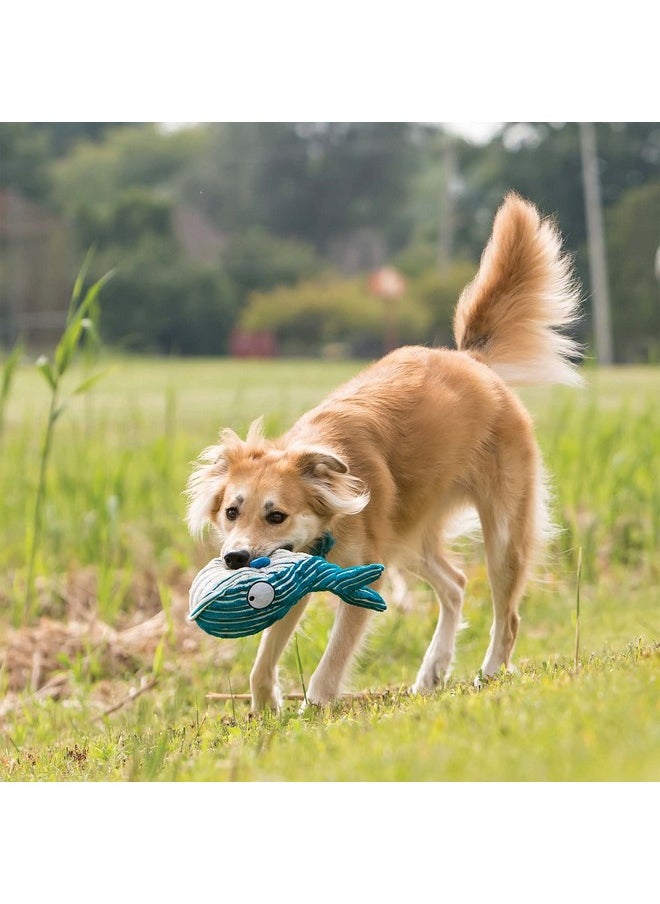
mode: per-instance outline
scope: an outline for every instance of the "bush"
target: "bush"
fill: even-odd
[[[190,261],[169,241],[150,236],[130,256],[117,248],[115,261],[119,261],[115,276],[105,289],[101,315],[101,332],[106,342],[130,349],[176,354],[201,354],[218,355],[227,353],[229,337],[234,325],[237,307],[236,294],[229,280],[220,269]],[[104,261],[112,259],[112,250],[105,249]]]
[[[458,299],[462,290],[475,276],[477,269],[476,265],[465,261],[455,261],[448,267],[447,271],[441,274],[431,269],[410,283],[410,294],[425,312],[428,319],[429,338],[434,345],[447,346],[453,345],[453,313]]]
[[[368,292],[365,280],[328,277],[322,280],[306,281],[291,287],[281,287],[272,291],[252,293],[240,321],[241,327],[247,330],[272,330],[277,336],[282,352],[286,354],[316,353],[328,345],[337,343],[344,344],[346,353],[361,356],[372,356],[382,353],[387,331],[385,302]],[[413,298],[403,298],[398,303],[395,334],[399,342],[424,342],[427,335],[428,317],[424,309]]]
[[[406,278],[413,279],[425,275],[434,269],[437,264],[437,249],[431,244],[418,242],[408,246],[400,252],[393,260],[393,264]]]
[[[173,235],[171,202],[152,189],[131,187],[120,193],[109,207],[83,207],[77,212],[76,227],[81,246],[100,245],[96,268],[100,272],[113,268],[116,276],[106,288],[100,319],[101,331],[106,342],[132,350],[179,354],[226,354],[237,310],[237,294],[231,282],[220,266],[214,267],[189,259]]]
[[[223,263],[227,273],[234,283],[240,297],[246,297],[250,292],[270,289],[280,285],[290,285],[317,275],[324,265],[312,247],[293,239],[276,237],[259,228],[254,228],[232,239],[223,255]]]

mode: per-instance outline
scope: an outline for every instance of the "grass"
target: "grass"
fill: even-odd
[[[263,412],[269,432],[279,431],[360,366],[354,362],[253,362],[116,358],[102,363],[107,376],[84,396],[72,398],[52,449],[43,506],[42,536],[35,563],[36,614],[24,625],[27,527],[38,487],[39,441],[50,403],[39,373],[27,366],[16,368],[4,405],[0,481],[4,515],[0,527],[0,691],[0,779],[27,781],[658,781],[658,714],[660,484],[651,464],[660,454],[659,369],[589,370],[586,390],[542,389],[522,392],[536,419],[540,443],[555,486],[555,512],[563,532],[524,602],[516,675],[499,677],[478,693],[471,684],[487,644],[491,605],[480,546],[464,550],[469,581],[466,608],[468,627],[461,633],[455,675],[446,690],[423,700],[406,695],[436,621],[436,605],[423,584],[413,588],[415,609],[407,613],[393,607],[373,618],[373,629],[351,679],[354,688],[388,693],[301,713],[289,702],[281,715],[250,717],[242,700],[207,700],[207,692],[245,693],[258,638],[220,642],[185,624],[186,593],[193,574],[213,553],[211,544],[196,546],[185,532],[183,492],[191,461],[224,424],[240,431]],[[331,627],[333,599],[316,599],[282,661],[283,689],[303,693]],[[578,551],[583,549],[579,590],[579,660],[575,667]],[[66,378],[78,386],[82,374],[74,365]],[[148,619],[154,631],[137,636]]]

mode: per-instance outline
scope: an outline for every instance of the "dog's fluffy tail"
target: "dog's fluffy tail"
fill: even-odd
[[[505,381],[515,384],[563,383],[577,385],[581,380],[574,363],[580,356],[580,349],[575,341],[558,331],[572,325],[579,317],[579,287],[573,277],[570,258],[562,252],[560,235],[552,220],[542,220],[535,206],[511,192],[496,214],[491,238],[484,251],[476,278],[462,291],[454,315],[454,334],[458,348],[471,353],[495,370]]]

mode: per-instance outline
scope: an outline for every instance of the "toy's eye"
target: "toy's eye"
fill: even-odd
[[[239,513],[237,507],[230,507],[225,510],[225,515],[228,521],[235,521],[237,518]]]
[[[257,582],[248,590],[248,602],[250,606],[256,609],[261,609],[267,607],[273,600],[275,595],[275,591],[271,584],[264,582]]]
[[[266,516],[266,520],[269,524],[273,524],[275,525],[283,523],[288,517],[285,513],[278,511],[271,511]]]

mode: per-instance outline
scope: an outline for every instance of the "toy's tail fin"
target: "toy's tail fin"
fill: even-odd
[[[326,586],[325,581],[323,586],[342,598],[345,602],[378,611],[384,611],[387,607],[385,602],[378,592],[367,586],[375,581],[382,575],[385,567],[381,564],[372,563],[367,565],[338,569]]]

